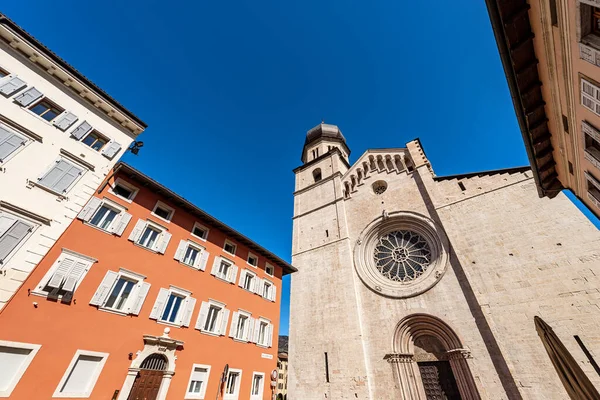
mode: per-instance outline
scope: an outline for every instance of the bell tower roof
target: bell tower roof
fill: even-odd
[[[302,161],[306,163],[306,152],[308,147],[315,143],[319,142],[320,140],[324,140],[328,142],[338,142],[346,151],[347,155],[351,154],[346,142],[346,140],[338,126],[329,124],[323,122],[307,131],[306,137],[302,154]]]

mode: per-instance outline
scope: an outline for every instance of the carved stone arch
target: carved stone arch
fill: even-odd
[[[367,178],[369,173],[369,167],[367,162],[365,161],[361,164],[363,165],[364,177]]]
[[[404,170],[404,164],[400,155],[395,155],[394,160],[399,173],[400,172]]]
[[[410,315],[404,318],[398,323],[393,338],[393,353],[386,355],[385,359],[392,364],[396,378],[402,391],[402,399],[425,400],[426,396],[419,368],[418,362],[437,361],[449,362],[460,396],[464,400],[477,400],[481,398],[479,394],[468,363],[470,352],[464,346],[459,337],[451,327],[439,318],[428,314],[419,313]]]

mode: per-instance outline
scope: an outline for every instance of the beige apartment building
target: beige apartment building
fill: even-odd
[[[564,188],[570,189],[596,216],[600,216],[600,0],[512,0],[486,0],[490,17],[521,130],[540,196],[554,197]]]

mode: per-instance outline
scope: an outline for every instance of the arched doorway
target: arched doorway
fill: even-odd
[[[387,361],[393,365],[395,374],[402,392],[403,399],[422,400],[436,399],[445,400],[479,400],[480,398],[467,361],[470,356],[469,351],[464,348],[458,337],[450,327],[438,318],[427,314],[413,314],[401,320],[396,329],[394,337],[394,353],[386,356]]]
[[[155,354],[150,355],[144,359],[140,366],[140,368],[133,384],[128,400],[156,400],[158,396],[164,373],[167,368],[168,360],[161,354]]]

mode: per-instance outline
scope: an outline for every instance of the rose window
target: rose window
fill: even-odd
[[[374,259],[377,270],[387,279],[398,282],[406,282],[413,281],[424,273],[427,269],[431,262],[431,250],[427,241],[420,235],[412,231],[405,230],[390,232],[380,237],[377,242],[374,249]]]

